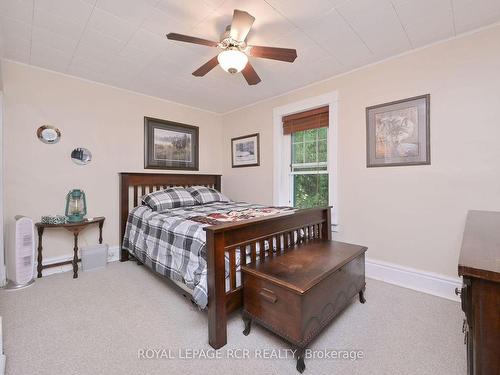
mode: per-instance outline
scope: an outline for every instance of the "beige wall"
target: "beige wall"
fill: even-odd
[[[339,95],[338,129],[339,135],[338,202],[337,206],[340,228],[337,239],[369,245],[369,257],[454,277],[465,216],[467,209],[500,210],[500,128],[497,112],[500,107],[500,26],[436,45],[221,116],[149,97],[9,62],[2,62],[5,97],[5,216],[10,227],[16,214],[28,215],[37,219],[44,214],[63,213],[66,191],[77,186],[87,192],[90,216],[107,216],[104,233],[105,243],[118,245],[118,171],[143,171],[143,116],[147,115],[200,126],[200,173],[223,173],[223,191],[234,199],[271,204],[273,200],[273,108],[334,91]],[[401,167],[367,169],[365,163],[365,107],[385,102],[427,93],[431,93],[431,166]],[[230,138],[259,131],[261,135],[261,167],[231,169],[230,162]],[[67,233],[56,232],[45,235],[45,255],[50,256],[71,255],[71,236]],[[62,141],[55,145],[44,145],[35,138],[36,127],[47,123],[59,127],[62,132]],[[88,147],[95,157],[89,166],[75,166],[68,156],[75,146]],[[95,242],[97,231],[89,229],[82,237],[82,244]],[[12,227],[7,232],[11,239]]]
[[[6,111],[5,116],[5,214],[9,237],[7,255],[12,251],[12,231],[13,217],[19,213],[39,220],[42,214],[64,214],[65,196],[71,188],[81,188],[86,192],[90,216],[107,216],[104,228],[104,240],[111,245],[118,245],[119,240],[118,191],[118,171],[143,171],[143,116],[150,116],[200,126],[200,173],[220,173],[222,160],[222,137],[220,116],[212,113],[74,78],[19,64],[3,61],[3,74]],[[45,256],[72,255],[72,234],[59,231],[47,231],[44,237]],[[43,124],[52,124],[62,131],[61,141],[53,145],[45,145],[36,138],[36,129]],[[93,154],[92,163],[86,166],[75,165],[70,158],[71,149],[78,146],[87,147]],[[81,236],[81,244],[96,243],[97,229],[88,229]]]
[[[369,246],[368,257],[422,270],[455,276],[459,250],[466,212],[470,209],[500,210],[500,122],[498,112],[500,108],[500,27],[495,27],[478,33],[443,43],[320,83],[289,94],[223,116],[224,144],[223,189],[231,198],[266,203],[273,203],[273,108],[337,90],[339,99],[338,128],[339,135],[338,202],[337,206],[340,229],[336,239],[363,244]],[[365,107],[427,93],[431,94],[431,166],[379,168],[366,169],[365,130]],[[261,135],[261,167],[233,168],[230,164],[230,138],[259,131]]]

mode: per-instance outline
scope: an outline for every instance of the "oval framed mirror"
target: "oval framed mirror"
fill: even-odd
[[[46,144],[53,144],[58,143],[61,137],[61,133],[59,129],[50,125],[41,125],[37,130],[37,136],[40,141]]]
[[[92,155],[90,151],[88,149],[81,147],[77,148],[75,148],[71,153],[71,158],[74,163],[78,165],[85,165],[89,164],[92,159]]]

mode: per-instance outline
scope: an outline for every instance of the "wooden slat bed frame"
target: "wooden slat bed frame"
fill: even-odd
[[[314,239],[331,239],[331,224],[330,207],[303,210],[237,222],[205,227],[206,235],[208,274],[208,312],[209,344],[217,350],[227,343],[227,315],[242,306],[242,286],[238,285],[236,277],[237,269],[236,261],[237,253],[243,254],[250,248],[250,262],[265,261],[267,257],[276,256],[295,247],[295,239],[299,238],[299,244]],[[221,175],[185,174],[130,173],[120,173],[120,246],[123,239],[128,216],[131,209],[139,204],[142,196],[147,193],[171,186],[188,186],[199,185],[211,187],[221,191]],[[225,254],[229,255],[229,291],[226,291],[225,270]],[[276,249],[276,253],[264,249],[264,241],[269,241]],[[129,260],[129,251],[121,249],[120,261]],[[247,264],[247,256],[241,258],[241,264]]]

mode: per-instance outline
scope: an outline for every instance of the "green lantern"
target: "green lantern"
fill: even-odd
[[[79,189],[73,189],[67,194],[66,199],[66,206],[65,215],[68,219],[68,222],[79,222],[83,221],[86,214],[87,214],[86,201],[85,193]]]

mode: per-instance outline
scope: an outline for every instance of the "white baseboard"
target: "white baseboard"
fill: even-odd
[[[403,287],[433,295],[455,301],[460,301],[459,297],[455,295],[455,287],[461,288],[462,283],[460,278],[454,278],[438,274],[411,268],[387,262],[371,259],[366,259],[366,277],[382,281]]]
[[[462,282],[460,278],[453,278],[438,274],[406,267],[392,263],[366,258],[366,277],[382,281],[399,286],[422,292],[455,301],[460,301],[459,297],[455,295],[454,289],[457,287],[461,288]],[[52,267],[43,270],[43,276],[64,272],[73,270],[71,265]],[[119,261],[119,246],[110,246],[108,252],[108,262]],[[61,257],[51,257],[44,260],[43,264],[46,265],[72,260],[72,256],[63,256]]]
[[[72,270],[72,264],[47,268],[42,271],[42,276],[47,276],[53,274],[70,271]],[[58,263],[72,260],[74,256],[70,255],[65,256],[51,257],[43,259],[43,265],[49,265]],[[119,261],[119,246],[109,246],[108,251],[108,263],[110,262]],[[36,269],[37,263],[35,263],[35,271]]]

